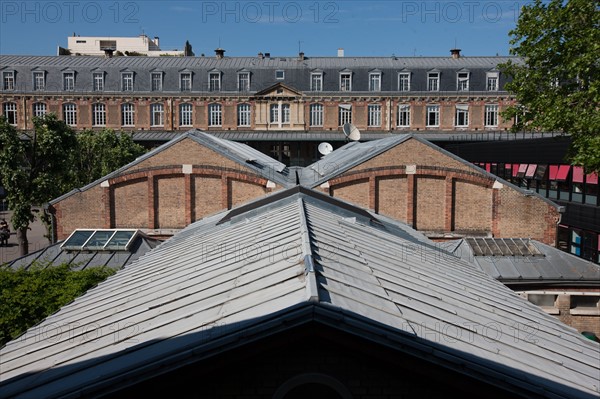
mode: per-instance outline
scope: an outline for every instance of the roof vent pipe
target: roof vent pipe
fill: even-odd
[[[221,48],[216,48],[215,51],[216,59],[220,59],[224,58],[224,56],[225,50]]]

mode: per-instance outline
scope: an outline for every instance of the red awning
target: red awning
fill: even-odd
[[[527,170],[528,164],[520,164],[517,175],[518,178],[524,177]]]
[[[584,172],[583,167],[578,166],[574,166],[573,169],[573,176],[572,178],[573,182],[578,183],[583,183]]]
[[[513,164],[512,167],[512,175],[514,178],[517,174],[519,169],[519,164]]]
[[[571,167],[570,165],[560,165],[557,176],[556,175],[556,180],[562,181],[566,180]]]
[[[549,176],[550,180],[556,180],[556,177],[558,173],[558,169],[559,169],[558,165],[550,165],[550,167]]]
[[[529,164],[527,169],[526,172],[525,176],[530,178],[534,176],[537,168],[537,164]]]
[[[594,173],[587,174],[586,181],[589,184],[598,184],[598,175],[595,171]]]
[[[486,163],[485,165],[485,169],[488,173],[489,172],[491,171],[491,167],[490,163]]]

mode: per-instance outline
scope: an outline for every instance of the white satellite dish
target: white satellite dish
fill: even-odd
[[[325,142],[318,144],[318,150],[321,155],[325,156],[332,152],[333,150],[332,144]]]
[[[359,141],[361,136],[360,131],[356,126],[350,123],[347,123],[343,125],[343,131],[348,140],[355,141]]]

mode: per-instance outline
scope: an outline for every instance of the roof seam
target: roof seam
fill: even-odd
[[[306,212],[303,198],[298,198],[299,213],[301,236],[303,258],[305,267],[306,285],[308,300],[312,302],[319,302],[318,288],[314,264],[314,259],[311,247],[310,235]]]

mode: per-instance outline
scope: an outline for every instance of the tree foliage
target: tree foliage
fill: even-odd
[[[536,0],[531,4],[523,7],[516,28],[511,31],[511,53],[522,58],[523,62],[508,62],[500,67],[513,79],[505,87],[515,94],[519,105],[509,108],[504,117],[518,116],[518,121],[515,125],[516,130],[559,131],[572,135],[573,144],[569,157],[572,163],[585,166],[588,171],[600,170],[600,69],[600,4],[595,0],[554,0],[546,1]]]
[[[119,134],[111,129],[104,129],[100,131],[85,130],[77,135],[78,146],[74,157],[73,174],[73,188],[83,186],[108,174],[134,160],[145,152],[145,148],[135,143],[130,135],[126,134]]]
[[[29,225],[35,218],[32,208],[32,204],[42,204],[60,195],[69,187],[72,158],[77,145],[76,133],[62,121],[58,120],[54,115],[50,114],[42,118],[33,118],[34,128],[32,132],[26,133],[19,132],[4,119],[0,117],[0,179],[7,192],[7,199],[9,207],[13,212],[11,223],[17,231],[17,239],[19,243],[21,254],[28,253],[27,230]]]
[[[36,324],[114,273],[115,271],[106,267],[96,267],[78,271],[72,270],[72,266],[65,264],[54,266],[47,263],[36,263],[28,270],[0,269],[0,346],[20,335],[30,327]]]
[[[41,118],[33,117],[33,132],[19,132],[4,119],[0,117],[0,179],[7,192],[8,207],[13,211],[11,222],[16,231],[21,254],[25,255],[28,251],[27,231],[29,224],[36,218],[31,205],[41,205],[75,188],[83,186],[134,160],[145,152],[144,148],[133,142],[131,136],[123,133],[119,134],[112,130],[93,131],[89,130],[78,133],[50,113]]]

